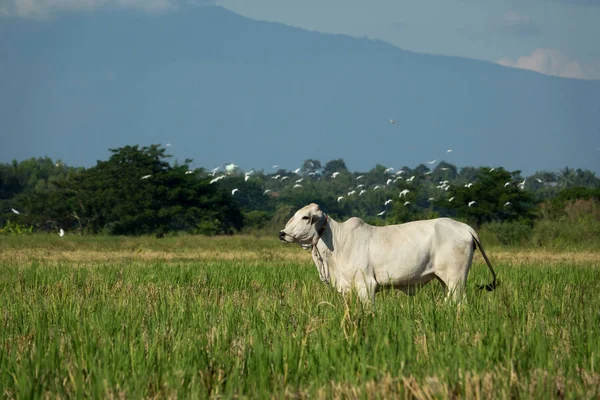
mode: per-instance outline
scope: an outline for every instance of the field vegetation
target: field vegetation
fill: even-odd
[[[35,234],[0,238],[0,396],[11,398],[60,398],[83,397],[106,398],[395,398],[597,398],[600,394],[599,350],[600,346],[600,254],[595,247],[572,250],[500,246],[493,243],[485,247],[501,281],[495,292],[478,292],[475,285],[489,281],[487,269],[477,254],[468,282],[468,300],[458,305],[444,302],[441,286],[433,282],[412,297],[389,290],[378,293],[373,307],[364,307],[352,297],[344,298],[320,282],[309,254],[295,246],[281,244],[273,238],[252,236],[210,237],[183,235],[158,239],[152,236],[136,237]]]

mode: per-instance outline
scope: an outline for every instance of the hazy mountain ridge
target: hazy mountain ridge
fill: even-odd
[[[191,157],[205,167],[233,161],[245,167],[267,168],[273,162],[292,169],[308,157],[326,160],[343,157],[351,169],[366,170],[379,162],[398,167],[446,157],[445,148],[455,149],[448,161],[461,165],[499,165],[532,173],[535,169],[557,169],[566,165],[599,171],[600,81],[583,81],[552,77],[475,60],[411,53],[380,41],[316,33],[275,23],[253,21],[217,7],[204,7],[183,12],[149,15],[127,12],[62,15],[57,21],[0,20],[0,111],[2,126],[0,160],[48,155],[71,164],[90,165],[107,154],[107,149],[133,143],[173,143],[172,152],[179,158]],[[398,122],[391,126],[386,119],[393,118]]]

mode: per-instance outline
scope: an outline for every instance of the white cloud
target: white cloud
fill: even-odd
[[[150,12],[176,8],[172,0],[8,0],[8,3],[0,7],[0,15],[9,16],[16,16],[26,18],[49,18],[54,12],[67,11],[81,11],[92,10],[98,8],[113,7],[138,9]]]
[[[519,57],[515,62],[507,58],[503,58],[497,61],[498,64],[505,66],[530,70],[549,75],[569,78],[588,79],[600,79],[600,62],[594,62],[590,64],[585,64],[570,58],[558,50],[547,48],[537,48],[529,55]]]

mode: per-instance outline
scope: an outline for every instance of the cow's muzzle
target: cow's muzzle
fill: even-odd
[[[279,238],[281,241],[288,242],[285,239],[286,234],[285,233],[284,231],[280,231],[279,234]]]

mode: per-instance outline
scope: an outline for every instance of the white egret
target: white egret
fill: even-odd
[[[364,184],[360,184],[355,187],[358,189],[360,189],[366,186]]]
[[[271,178],[271,179],[275,179],[276,180],[280,178],[282,176],[278,174],[272,177]]]
[[[291,188],[300,188],[303,186],[300,184],[296,184]]]
[[[373,190],[377,190],[381,187],[378,185],[377,185],[373,188]]]
[[[510,201],[507,201],[504,205],[504,207],[508,206],[512,204]]]
[[[234,188],[236,189],[233,189],[231,193],[232,195],[232,196],[237,192],[240,190],[238,188]]]
[[[452,149],[448,149],[447,152],[447,154],[451,153],[454,151]]]
[[[539,183],[543,183],[543,181],[541,179],[537,178],[536,177],[536,181]]]
[[[387,180],[386,185],[388,185],[393,181],[391,178]]]
[[[435,200],[435,198],[431,197],[427,200],[429,201],[430,201],[430,202]]]
[[[59,231],[59,236],[62,237],[63,237],[65,233],[63,229],[61,228]]]
[[[14,214],[19,215],[20,213],[19,211],[13,208],[11,208],[11,210]]]
[[[340,196],[337,198],[337,202],[340,202],[343,198],[344,200],[344,196]]]
[[[408,182],[412,182],[415,178],[417,176],[412,175],[414,176],[412,176],[406,180]]]
[[[335,172],[331,174],[332,178],[336,178],[339,174],[341,172]]]
[[[404,170],[400,170],[396,172],[395,175],[400,175],[406,172]]]
[[[368,191],[366,190],[362,190],[359,192],[359,196],[360,196]]]
[[[250,179],[250,175],[246,175],[244,178],[245,181],[248,181]]]
[[[396,121],[392,119],[388,119],[389,123],[391,124],[395,124],[396,122]]]
[[[386,206],[394,201],[391,199],[389,199],[385,201],[384,205]]]
[[[431,165],[435,163],[437,160],[435,159],[431,161],[426,162]]]
[[[272,190],[268,189],[264,191],[263,194],[264,195],[265,195],[270,192],[272,192]]]
[[[510,185],[512,183],[510,182],[506,182],[504,185],[504,187],[506,187]]]
[[[384,211],[377,213],[378,216],[383,216],[386,212],[386,210],[382,210]]]
[[[216,182],[217,182],[225,177],[225,175],[222,175],[218,177],[211,180],[209,183],[212,184]]]
[[[399,195],[399,197],[402,197],[406,195],[411,191],[407,189],[405,189],[401,191]]]
[[[283,181],[289,179],[289,177],[287,176],[283,176],[281,179],[281,181]]]
[[[357,193],[355,192],[357,191],[353,190],[349,192],[348,191],[348,196],[350,196]]]
[[[443,171],[446,171],[450,168],[446,167],[441,167],[440,169]]]
[[[448,199],[449,202],[452,202],[454,199],[454,197],[450,197],[452,198]]]
[[[474,184],[470,182],[470,183],[465,184],[464,187],[470,188],[470,187]]]
[[[296,179],[295,183],[301,183],[303,180],[303,178],[301,178],[297,180]]]
[[[412,203],[410,201],[406,201],[406,203],[405,201],[403,205],[406,206]]]
[[[517,185],[520,189],[524,189],[525,181],[526,183],[526,177],[523,182],[518,183]]]
[[[275,164],[275,165],[272,166],[273,169],[275,169],[279,167],[279,166]]]
[[[390,168],[386,168],[384,171],[384,173],[390,173],[395,170],[394,169],[393,167],[388,167]]]
[[[490,173],[494,171],[495,169],[496,168],[491,168],[489,171]]]
[[[185,175],[193,174],[194,171],[192,170],[187,170],[186,172],[185,170]]]
[[[470,201],[469,203],[468,201],[468,207],[470,207],[476,204],[478,202],[474,201]]]
[[[359,180],[363,178],[364,176],[365,175],[361,175],[357,177],[356,180]]]
[[[298,168],[292,171],[293,173],[298,174],[300,172],[301,168]]]
[[[149,178],[153,175],[150,174],[149,175],[145,175],[141,177],[141,180],[144,180]]]

